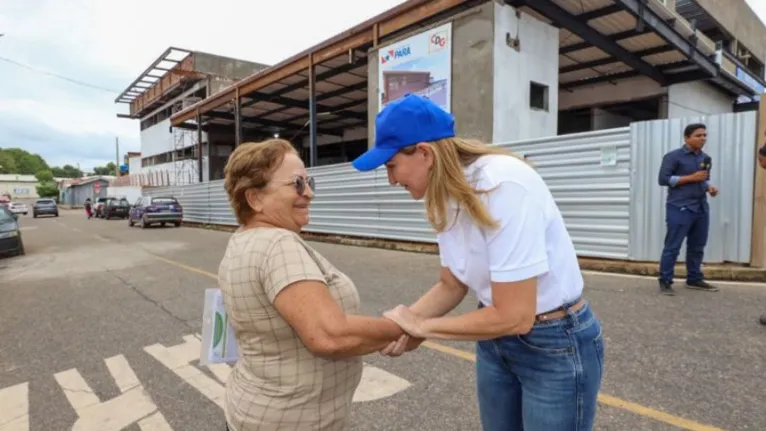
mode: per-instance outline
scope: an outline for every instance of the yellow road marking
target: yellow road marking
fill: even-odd
[[[689,431],[723,431],[725,430],[712,426],[703,424],[690,420],[676,416],[634,403],[606,394],[599,393],[598,400],[601,404],[623,410]],[[473,353],[430,341],[424,341],[421,346],[472,362],[476,361],[475,354]],[[199,268],[194,267],[172,260],[157,255],[152,253],[157,259],[168,264],[217,280],[217,275]]]

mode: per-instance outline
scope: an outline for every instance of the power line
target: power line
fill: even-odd
[[[113,94],[119,94],[119,92],[114,90],[81,81],[58,74],[39,69],[4,57],[0,56],[0,61],[1,61],[38,73],[50,76],[67,81],[74,84],[91,88],[99,90]]]

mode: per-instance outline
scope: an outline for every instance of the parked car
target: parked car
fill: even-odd
[[[19,215],[11,213],[6,207],[0,207],[0,254],[23,255],[25,254],[20,228],[17,220]]]
[[[171,223],[178,227],[181,225],[183,218],[183,208],[174,197],[170,196],[156,197],[140,197],[130,210],[128,220],[129,227],[137,223],[143,228],[145,228],[152,224],[158,223],[163,226],[167,223]]]
[[[103,218],[108,220],[112,218],[117,217],[124,219],[128,218],[129,212],[131,207],[129,203],[126,199],[120,199],[110,198],[105,203],[101,212]]]
[[[33,206],[33,217],[36,218],[41,215],[52,215],[58,218],[59,214],[57,205],[54,199],[38,199]]]
[[[15,202],[11,202],[8,207],[13,214],[20,214],[27,215],[28,213],[28,208],[26,204]]]
[[[99,197],[92,204],[93,213],[94,217],[101,217],[104,206],[108,198],[104,197]]]

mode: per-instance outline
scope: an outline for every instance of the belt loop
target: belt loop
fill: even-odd
[[[579,325],[579,319],[578,314],[579,310],[572,310],[572,307],[583,299],[582,295],[573,301],[565,305],[565,309],[570,320],[573,326]]]

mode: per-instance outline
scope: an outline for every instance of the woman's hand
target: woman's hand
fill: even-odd
[[[394,341],[380,351],[381,355],[392,357],[396,357],[401,356],[404,352],[408,352],[418,348],[425,339],[423,338],[414,338],[405,333],[396,341]]]
[[[425,338],[421,326],[424,318],[412,312],[407,306],[399,305],[393,309],[383,313],[383,316],[393,321],[398,325],[408,334],[417,338]],[[398,343],[401,340],[397,340]]]

